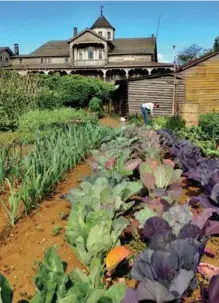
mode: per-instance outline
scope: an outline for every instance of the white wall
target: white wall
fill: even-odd
[[[110,55],[109,53],[109,63],[127,61],[144,61],[151,62],[152,60],[152,56],[150,55]]]
[[[114,30],[109,28],[96,28],[92,30],[94,31],[98,34],[100,34],[100,32],[102,32],[102,36],[106,39],[108,40],[112,40],[114,39]],[[108,32],[110,32],[111,38],[109,39],[108,38]]]
[[[8,52],[6,51],[2,52],[0,54],[0,67],[3,66],[8,66],[10,63],[10,56]]]

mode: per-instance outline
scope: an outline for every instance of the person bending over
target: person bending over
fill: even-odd
[[[144,119],[145,125],[148,125],[149,123],[149,115],[153,116],[154,112],[153,113],[154,109],[155,109],[159,108],[159,104],[155,103],[143,103],[141,106],[141,111],[143,115]]]

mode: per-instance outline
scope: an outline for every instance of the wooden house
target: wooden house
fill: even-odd
[[[179,75],[169,74],[156,74],[158,75],[153,75],[130,79],[123,81],[118,81],[115,83],[120,85],[118,92],[118,99],[114,101],[117,106],[116,111],[123,115],[141,114],[141,104],[151,102],[155,103],[159,103],[160,107],[155,111],[154,115],[161,115],[170,116],[175,112],[180,111],[181,105],[185,98],[184,93],[184,81],[183,77]]]
[[[185,103],[197,103],[199,108],[198,109],[200,114],[211,112],[219,112],[219,51],[205,55],[199,58],[191,61],[184,65],[178,69],[177,75],[181,75],[184,79],[185,83]]]

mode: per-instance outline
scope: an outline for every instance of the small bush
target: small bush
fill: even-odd
[[[62,103],[62,101],[58,93],[57,92],[45,87],[41,87],[40,89],[39,87],[36,97],[36,107],[40,109],[52,109],[61,107]]]
[[[28,132],[47,129],[49,127],[55,126],[61,123],[66,123],[72,122],[76,120],[79,120],[83,122],[84,122],[88,121],[97,123],[97,118],[94,114],[90,113],[85,112],[87,111],[81,110],[77,110],[70,108],[59,108],[61,109],[47,110],[40,110],[30,111],[21,116],[19,120],[19,131],[28,131]]]
[[[209,137],[209,139],[217,139],[219,136],[219,113],[209,113],[207,114],[201,115],[199,121],[199,125],[203,132],[204,131]]]
[[[91,112],[94,112],[98,114],[99,115],[101,114],[102,108],[102,100],[97,97],[93,97],[90,101],[89,104],[89,108]]]

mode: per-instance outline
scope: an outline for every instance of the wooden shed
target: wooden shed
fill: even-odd
[[[159,74],[155,75],[146,76],[139,78],[128,79],[126,82],[126,88],[125,87],[124,81],[116,84],[120,84],[123,90],[121,101],[122,107],[126,109],[126,114],[130,115],[135,114],[141,114],[141,104],[149,102],[156,102],[160,104],[160,108],[156,110],[155,115],[162,115],[169,116],[173,114],[173,107],[175,104],[175,113],[180,110],[180,105],[184,100],[184,81],[183,77],[179,75],[167,74]],[[127,93],[123,92],[127,89]]]
[[[199,114],[210,112],[219,112],[219,51],[211,53],[189,62],[181,67],[178,71],[177,75],[183,76],[185,81],[185,102],[190,103],[195,103],[199,105]]]

